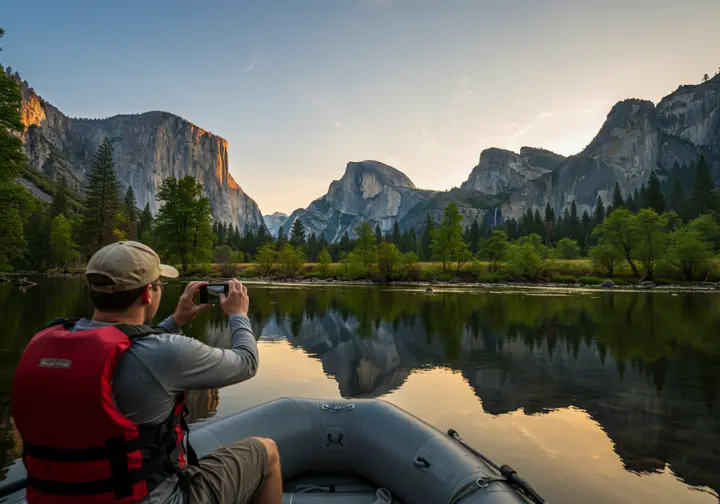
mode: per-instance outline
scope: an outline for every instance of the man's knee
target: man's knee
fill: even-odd
[[[265,446],[268,456],[268,461],[270,466],[274,466],[279,464],[280,460],[279,451],[276,444],[273,440],[269,438],[259,437],[252,438],[260,441]]]

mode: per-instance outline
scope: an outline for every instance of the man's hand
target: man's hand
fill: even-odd
[[[227,316],[238,314],[247,316],[249,307],[249,299],[246,288],[240,281],[233,279],[229,281],[229,292],[226,297],[223,292],[220,295],[220,305]]]
[[[194,296],[200,287],[208,285],[208,282],[199,282],[190,282],[186,287],[184,293],[180,296],[177,307],[172,317],[180,326],[184,325],[194,320],[201,311],[211,308],[212,304],[206,304],[196,305],[193,301]]]

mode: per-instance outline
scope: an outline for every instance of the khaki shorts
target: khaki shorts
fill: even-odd
[[[264,444],[257,439],[249,438],[219,449],[199,460],[199,466],[188,466],[183,472],[183,476],[187,478],[188,486],[187,504],[246,504],[251,501],[264,482],[269,470],[268,454]]]

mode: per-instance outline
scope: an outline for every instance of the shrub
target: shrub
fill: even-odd
[[[577,283],[578,280],[573,276],[567,275],[554,275],[551,280],[555,283],[568,284],[572,284]]]
[[[584,285],[598,285],[602,284],[605,279],[599,277],[591,276],[584,276],[577,279],[578,282]]]

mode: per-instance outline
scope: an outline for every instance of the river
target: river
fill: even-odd
[[[390,288],[350,286],[249,285],[251,321],[259,339],[261,366],[253,380],[218,390],[192,392],[189,401],[194,423],[225,416],[271,399],[286,396],[333,398],[377,397],[396,404],[444,431],[453,427],[475,447],[498,462],[512,465],[552,503],[718,503],[720,476],[720,296],[713,293],[689,293],[511,290],[438,291],[427,294],[424,288]],[[9,395],[14,368],[32,333],[56,316],[89,316],[92,312],[83,280],[56,278],[24,290],[0,283],[3,330],[0,337],[0,462],[4,478],[17,467],[21,443],[11,424]],[[185,333],[212,345],[228,348],[231,339],[224,317],[217,306],[185,328]],[[182,286],[170,283],[164,290],[158,321],[172,312]]]

